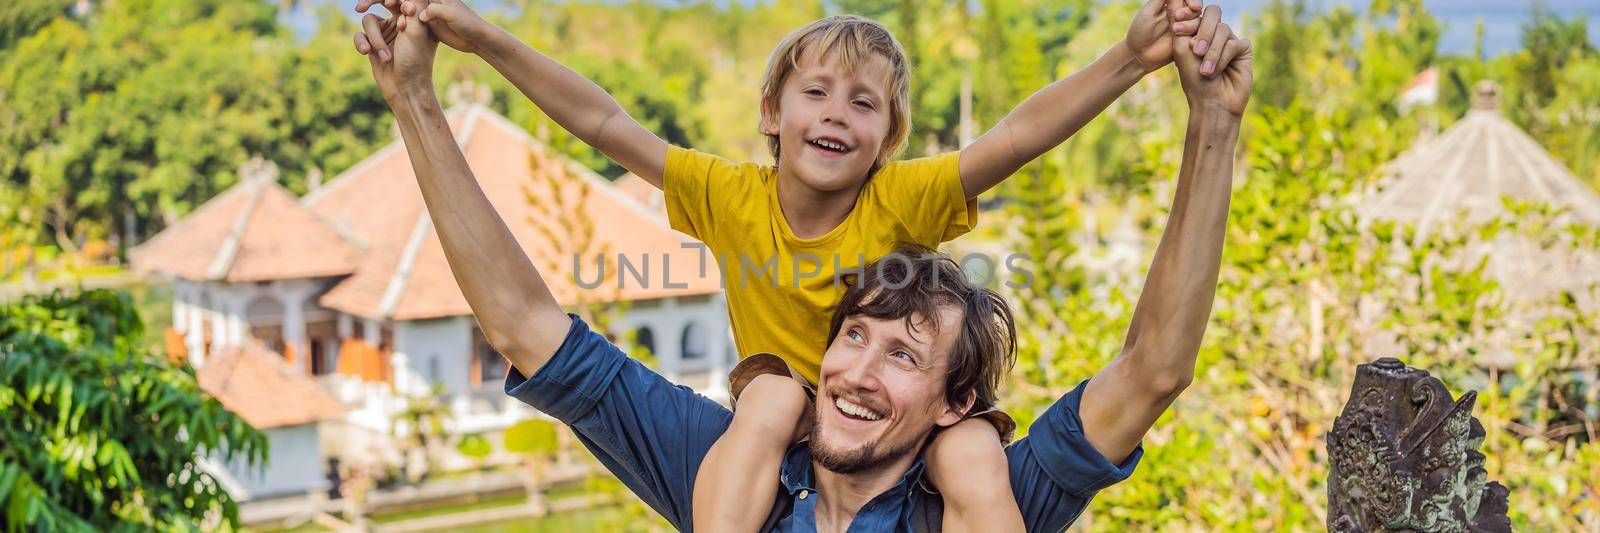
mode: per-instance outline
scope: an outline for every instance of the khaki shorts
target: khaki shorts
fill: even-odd
[[[738,396],[757,376],[768,374],[790,377],[800,383],[807,393],[811,401],[815,401],[816,391],[814,386],[777,355],[769,353],[759,353],[743,359],[729,374],[729,390],[736,410]],[[1015,420],[994,406],[980,412],[968,414],[966,418],[976,418],[984,420],[993,425],[999,434],[1003,445],[1008,444],[1012,441],[1016,427]]]

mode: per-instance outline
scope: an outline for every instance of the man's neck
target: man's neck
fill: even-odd
[[[815,521],[819,532],[843,532],[847,530],[859,510],[875,497],[889,490],[900,482],[917,458],[918,454],[907,454],[874,470],[845,474],[835,473],[812,463],[819,498],[815,508]]]
[[[854,187],[838,191],[820,191],[810,188],[793,175],[790,167],[780,166],[778,170],[777,192],[780,211],[791,231],[797,238],[808,239],[822,236],[836,228],[846,219],[854,207],[864,182]]]

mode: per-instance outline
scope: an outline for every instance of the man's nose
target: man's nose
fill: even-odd
[[[877,378],[878,366],[882,358],[877,355],[879,351],[874,347],[870,346],[860,354],[851,360],[849,365],[840,376],[846,385],[856,390],[878,390],[879,382]]]

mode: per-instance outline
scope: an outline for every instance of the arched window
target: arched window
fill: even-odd
[[[276,299],[270,296],[261,296],[251,301],[245,308],[246,321],[252,325],[277,324],[281,325],[285,312],[285,306]]]
[[[250,327],[250,333],[252,337],[260,341],[264,347],[286,357],[283,327],[284,313],[284,305],[277,300],[269,296],[261,296],[251,301],[245,308],[245,321]]]
[[[704,358],[707,354],[708,341],[705,330],[697,321],[691,321],[685,326],[681,339],[681,350],[682,358],[686,360]]]
[[[636,329],[634,333],[634,344],[645,351],[648,351],[652,356],[656,355],[655,341],[652,330],[649,327],[645,326]]]

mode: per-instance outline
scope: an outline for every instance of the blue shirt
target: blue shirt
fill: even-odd
[[[702,459],[732,421],[732,412],[719,404],[671,382],[625,354],[575,316],[561,347],[531,379],[513,368],[506,380],[506,393],[571,426],[581,442],[632,491],[679,530],[691,531],[693,483]],[[1095,493],[1128,477],[1143,454],[1141,445],[1120,465],[1112,465],[1085,438],[1077,412],[1084,385],[1080,384],[1052,406],[1031,425],[1030,434],[1007,447],[1012,489],[1029,531],[1060,531],[1075,521]],[[943,504],[923,482],[924,466],[920,459],[906,472],[900,482],[862,507],[854,518],[849,531],[909,531],[913,514],[922,506]],[[777,521],[778,531],[815,531],[816,489],[809,448],[797,445],[788,451],[780,472],[779,498],[791,498],[787,513]]]

